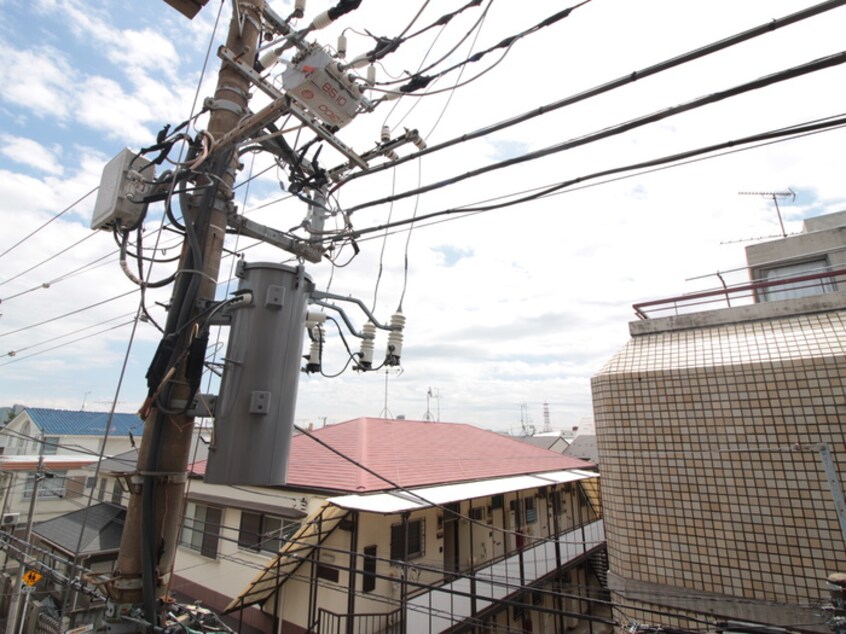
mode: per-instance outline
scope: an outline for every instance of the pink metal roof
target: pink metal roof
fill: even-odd
[[[340,452],[402,487],[410,487],[468,481],[558,470],[591,468],[590,463],[533,446],[496,433],[465,424],[383,419],[363,417],[313,431],[313,435]],[[304,435],[297,435],[292,440],[287,486],[303,487],[353,492],[367,492],[394,489],[394,486],[356,466]],[[205,472],[205,462],[193,464],[192,471],[199,476]]]

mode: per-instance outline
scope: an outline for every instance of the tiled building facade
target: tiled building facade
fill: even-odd
[[[826,575],[844,571],[846,543],[832,488],[826,475],[824,451],[827,447],[836,474],[846,473],[846,294],[828,285],[826,294],[633,323],[631,341],[593,378],[593,396],[603,482],[604,509],[609,561],[609,585],[620,608],[618,620],[702,628],[702,622],[749,621],[812,631],[827,631],[818,605],[828,598]]]

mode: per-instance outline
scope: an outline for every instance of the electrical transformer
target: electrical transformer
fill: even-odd
[[[267,486],[284,484],[292,434],[301,362],[307,301],[314,284],[303,268],[271,263],[242,263],[238,266],[239,294],[250,299],[238,303],[231,311],[230,334],[219,395],[215,411],[214,435],[209,451],[205,480],[210,483]]]

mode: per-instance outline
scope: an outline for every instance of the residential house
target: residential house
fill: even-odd
[[[563,455],[578,458],[599,465],[599,458],[597,446],[596,435],[583,434],[575,437],[571,443],[562,451]]]
[[[634,308],[641,319],[629,325],[631,340],[591,380],[602,477],[609,564],[609,581],[618,621],[701,628],[705,622],[740,621],[804,631],[826,631],[829,616],[816,607],[828,600],[827,574],[843,571],[846,526],[841,475],[846,466],[846,291],[842,285],[846,271],[846,212],[807,219],[800,234],[746,248],[750,281],[721,289],[640,304]],[[719,302],[720,308],[704,310],[707,301]]]
[[[111,422],[103,454],[107,456],[128,451],[132,447],[134,435],[140,436],[143,430],[143,422],[136,415],[102,412],[72,411],[27,407],[0,430],[0,472],[3,478],[3,515],[16,516],[20,522],[25,521],[35,483],[38,477],[38,502],[35,506],[33,519],[36,523],[84,507],[91,488],[105,484],[95,482],[92,474],[83,468],[96,462],[102,452],[107,423]],[[41,458],[43,467],[41,476],[37,476],[38,464]]]
[[[564,432],[542,432],[532,435],[513,436],[515,439],[525,443],[551,451],[563,454],[572,441],[565,436]]]
[[[279,553],[265,559],[261,569],[225,607],[234,617],[260,607],[267,632],[405,631],[430,632],[509,628],[513,631],[565,632],[579,626],[607,629],[611,622],[600,581],[605,571],[603,524],[597,474],[590,464],[468,425],[404,420],[361,418],[293,437],[287,481],[279,494],[305,497],[308,515],[294,533],[286,536],[283,516],[282,530],[256,522],[257,508],[245,516],[231,489],[227,501],[196,498],[189,502],[173,586],[178,588],[182,578],[192,583],[195,595],[213,607],[225,590],[199,595],[203,586],[265,544]],[[217,537],[215,552],[209,536]]]

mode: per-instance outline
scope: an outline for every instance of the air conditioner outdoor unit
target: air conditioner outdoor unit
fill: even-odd
[[[17,525],[20,513],[4,513],[0,519],[0,526],[7,527]]]

